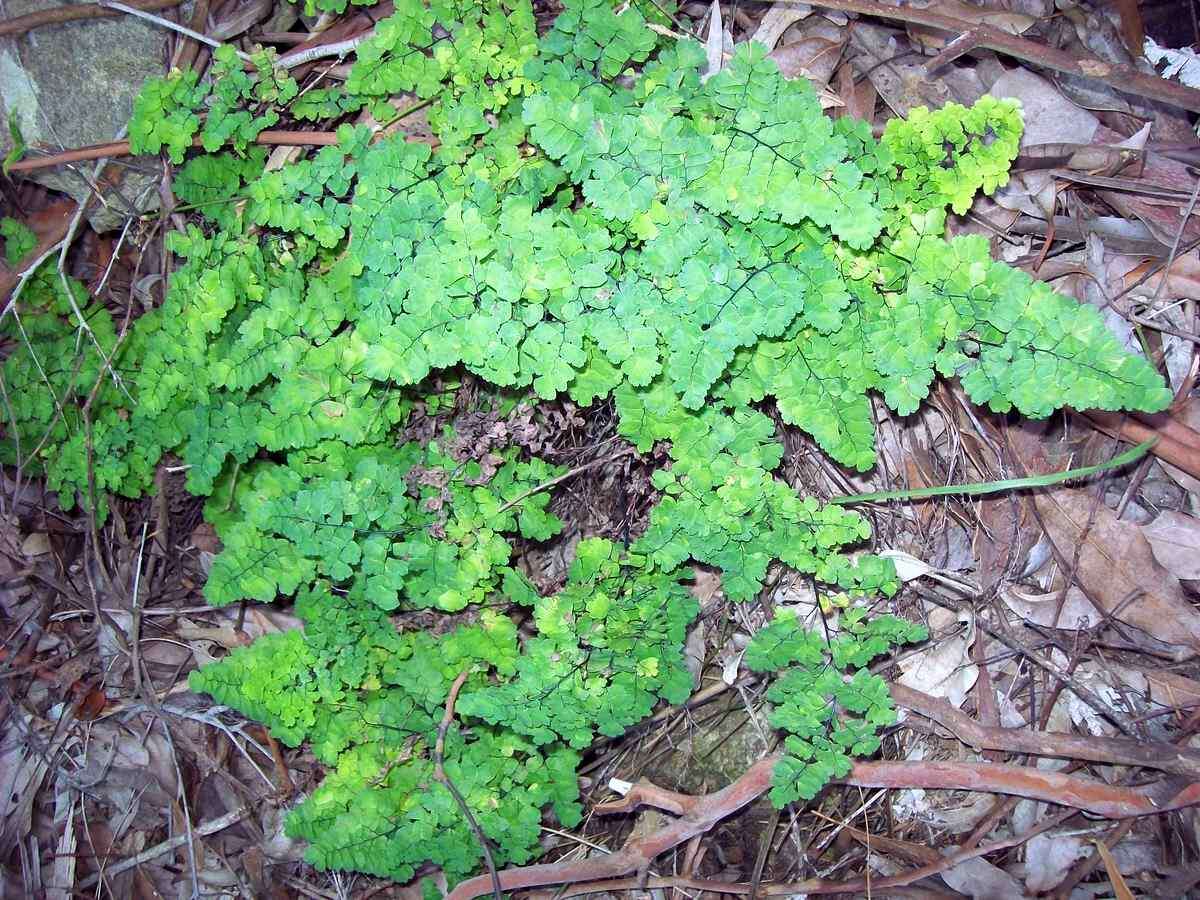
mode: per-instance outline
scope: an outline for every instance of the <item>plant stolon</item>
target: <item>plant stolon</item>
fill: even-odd
[[[693,562],[718,567],[730,601],[756,598],[773,563],[813,578],[843,609],[836,635],[808,631],[786,611],[752,639],[744,660],[753,671],[773,672],[771,723],[786,735],[771,797],[778,804],[812,797],[857,756],[873,753],[894,714],[885,685],[866,664],[924,631],[892,615],[867,616],[865,602],[899,588],[891,562],[849,552],[870,534],[859,514],[800,495],[774,474],[783,452],[770,407],[842,465],[864,471],[875,462],[873,401],[911,414],[939,376],[956,378],[975,403],[1041,417],[1061,406],[1160,411],[1171,397],[1150,363],[1123,350],[1095,312],[992,258],[982,237],[943,238],[946,215],[1001,185],[1016,154],[1022,121],[1014,103],[992,98],[890,121],[880,141],[862,121],[827,119],[806,80],[786,81],[753,42],[707,79],[700,44],[660,38],[661,4],[572,0],[540,39],[528,0],[396,0],[336,88],[304,90],[263,51],[248,68],[228,47],[216,51],[211,79],[176,72],[142,90],[129,131],[135,152],[166,152],[177,165],[173,191],[198,219],[168,241],[178,260],[164,303],[123,326],[79,286],[44,266],[2,326],[16,343],[4,364],[5,461],[40,470],[66,509],[78,502],[103,517],[109,495],[144,495],[164,454],[180,458],[223,543],[205,589],[214,604],[293,597],[304,629],[266,636],[191,675],[191,686],[265,724],[287,746],[307,742],[329,773],[287,820],[318,867],[356,869],[405,881],[430,862],[454,882],[479,869],[483,851],[443,779],[453,782],[501,865],[534,859],[546,809],[568,828],[580,822],[576,766],[599,735],[618,736],[663,701],[682,703],[693,689],[682,646],[698,605],[687,587]],[[423,443],[396,438],[433,375],[466,370],[498,393],[614,404],[619,434],[641,453],[665,447],[670,461],[652,479],[662,498],[632,545],[583,538],[562,590],[543,596],[514,564],[514,540],[546,541],[561,530],[542,487],[564,471],[513,449],[479,460],[458,452],[451,431]],[[283,116],[318,121],[364,111],[384,127],[423,103],[438,147],[341,124],[337,143],[279,170],[252,139]],[[461,691],[435,767],[433,751],[449,690],[461,676]],[[12,261],[32,247],[32,235],[10,220],[2,231]],[[445,617],[439,628],[398,627],[394,615],[421,609]],[[70,290],[95,339],[81,340],[72,324]]]

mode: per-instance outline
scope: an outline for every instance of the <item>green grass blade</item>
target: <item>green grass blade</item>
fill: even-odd
[[[1090,466],[1042,475],[971,484],[923,488],[906,491],[890,491],[858,494],[835,498],[830,502],[840,505],[895,500],[909,500],[951,495],[980,495],[1020,489],[1044,487],[1086,477],[1106,470],[1119,468],[1139,459],[1149,451],[1157,439],[1150,439],[1107,461]]]

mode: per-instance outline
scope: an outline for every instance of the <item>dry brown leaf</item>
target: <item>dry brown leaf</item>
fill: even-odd
[[[927,605],[927,614],[932,640],[919,652],[907,655],[898,663],[902,673],[898,680],[901,684],[947,700],[956,708],[961,706],[978,676],[978,668],[970,661],[968,649],[974,638],[974,617],[967,608],[955,613],[941,607]]]
[[[840,114],[873,123],[875,118],[875,109],[879,94],[869,79],[864,79],[856,83],[853,67],[847,62],[838,68],[836,80],[836,94],[846,104]]]
[[[1036,895],[1050,890],[1061,882],[1077,859],[1088,852],[1082,838],[1060,833],[1043,833],[1030,839],[1025,848],[1025,886],[1031,895]]]
[[[1150,523],[1141,527],[1143,533],[1149,542],[1155,558],[1169,571],[1179,579],[1193,580],[1200,579],[1200,520],[1180,512],[1166,510]]]
[[[1192,397],[1173,414],[1173,418],[1194,430],[1200,430],[1200,397]],[[1182,487],[1197,498],[1200,498],[1200,480],[1194,477],[1176,466],[1160,461],[1160,464],[1166,473]]]
[[[1026,123],[1020,145],[1023,149],[1038,145],[1063,143],[1075,145],[1083,145],[1092,143],[1099,127],[1098,117],[1068,100],[1051,82],[1025,69],[1015,69],[1004,74],[993,83],[989,91],[993,96],[1018,99],[1021,103]]]
[[[806,77],[817,89],[826,86],[841,58],[844,42],[832,41],[822,37],[808,37],[799,41],[777,48],[768,55],[775,62],[785,78]]]
[[[1172,707],[1182,710],[1187,710],[1200,706],[1200,682],[1164,669],[1137,670],[1114,664],[1110,666],[1114,674],[1132,690],[1143,693],[1148,692],[1151,702],[1162,707]]]
[[[51,546],[49,536],[43,532],[33,532],[28,535],[21,544],[21,549],[24,554],[31,557],[43,555],[47,554],[51,552]]]
[[[1168,247],[1174,244],[1179,233],[1182,220],[1183,204],[1175,200],[1140,195],[1134,191],[1097,190],[1096,194],[1126,218],[1135,217],[1143,222],[1159,242]],[[1188,192],[1194,187],[1195,179],[1186,165],[1155,153],[1147,158],[1139,171],[1138,182],[1149,187],[1167,188]],[[1189,244],[1200,237],[1200,221],[1191,216],[1184,225],[1181,244]],[[1115,144],[1124,139],[1123,135],[1101,126],[1096,131],[1093,140],[1098,143]]]
[[[763,45],[768,52],[774,50],[780,39],[790,26],[810,15],[812,11],[810,7],[800,4],[782,4],[771,6],[760,21],[751,39]]]
[[[1159,260],[1144,261],[1141,257],[1118,255],[1111,260],[1110,266],[1119,276],[1111,279],[1125,290],[1132,290],[1139,294],[1153,297],[1158,291],[1164,297],[1200,300],[1200,250],[1179,254],[1165,273],[1160,271],[1153,274],[1137,287],[1133,287]]]
[[[962,895],[981,900],[1022,900],[1027,896],[1015,878],[982,858],[973,858],[941,872],[942,879],[953,889]]]
[[[1078,547],[1079,559],[1075,576],[1089,596],[1103,611],[1169,645],[1178,658],[1190,658],[1200,652],[1200,615],[1186,599],[1177,578],[1158,563],[1140,526],[1118,520],[1114,513],[1083,490],[1063,489],[1041,494],[1035,499],[1044,527],[1060,552],[1071,558]]]
[[[1026,504],[1017,495],[1002,495],[997,497],[984,499],[978,504],[978,524],[974,537],[974,546],[978,561],[978,577],[981,587],[985,592],[999,585],[1005,578],[1019,576],[1024,569],[1030,552],[1038,542],[1040,533]]]
[[[1059,591],[1042,594],[1033,594],[1007,585],[1000,593],[1006,605],[1025,620],[1041,627],[1071,629],[1083,627],[1085,621],[1092,626],[1098,624],[1103,616],[1078,588],[1069,588],[1059,610]]]
[[[1037,20],[1028,15],[1000,10],[989,9],[957,0],[934,0],[934,2],[914,4],[967,23],[988,25],[1014,35],[1022,34],[1034,25]],[[910,38],[913,42],[931,52],[940,51],[955,35],[942,30],[909,23],[906,27]]]

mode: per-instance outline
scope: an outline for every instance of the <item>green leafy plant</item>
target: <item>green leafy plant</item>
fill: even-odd
[[[316,864],[408,879],[426,861],[457,879],[479,868],[482,850],[453,794],[434,774],[438,724],[455,680],[463,680],[443,764],[501,863],[534,858],[543,808],[569,827],[579,820],[575,771],[581,750],[690,692],[681,646],[697,607],[686,587],[693,562],[717,566],[731,601],[758,597],[772,565],[789,567],[842,596],[839,632],[810,631],[783,615],[753,639],[745,659],[755,672],[781,672],[770,689],[771,721],[787,735],[772,795],[777,804],[813,796],[857,756],[874,752],[892,713],[885,686],[865,664],[923,632],[893,616],[866,617],[869,601],[900,587],[890,561],[850,551],[870,536],[862,516],[799,494],[778,477],[781,426],[801,429],[838,463],[864,471],[874,464],[874,402],[910,414],[938,376],[957,379],[975,402],[1040,417],[1059,407],[1160,410],[1171,397],[1149,362],[1124,352],[1094,311],[992,259],[982,238],[944,239],[945,215],[1004,182],[1022,124],[1015,104],[991,98],[891,121],[878,142],[863,122],[827,119],[807,81],[787,81],[752,43],[706,80],[702,48],[646,28],[652,6],[573,0],[540,40],[524,0],[400,0],[359,51],[344,88],[301,94],[263,58],[253,73],[222,53],[211,85],[179,72],[147,87],[135,108],[132,141],[182,162],[198,134],[204,147],[177,170],[175,192],[202,217],[169,243],[178,260],[165,303],[137,319],[119,342],[108,313],[79,294],[108,362],[73,332],[57,277],[41,272],[6,327],[16,343],[4,376],[23,390],[4,427],[22,459],[41,465],[65,502],[89,495],[89,461],[100,492],[143,494],[163,453],[180,457],[224,543],[205,590],[213,603],[293,597],[305,629],[265,638],[192,675],[192,687],[261,721],[289,746],[307,741],[331,772],[288,820]],[[513,564],[516,542],[548,540],[558,529],[544,490],[560,470],[511,450],[474,459],[449,432],[424,446],[398,437],[431,378],[454,368],[512,396],[613,403],[620,435],[639,451],[666,450],[648,528],[628,547],[585,538],[562,589],[541,595]],[[341,124],[337,142],[282,170],[269,170],[253,136],[284,113],[315,118],[368,108],[379,122],[400,117],[426,103],[438,148]],[[74,366],[47,371],[43,359],[76,359]],[[27,240],[6,225],[10,255]]]

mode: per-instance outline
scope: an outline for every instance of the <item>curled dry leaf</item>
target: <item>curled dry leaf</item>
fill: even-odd
[[[990,88],[990,93],[996,97],[1013,98],[1020,101],[1024,112],[1025,127],[1021,141],[1022,148],[1048,144],[1065,144],[1082,145],[1091,143],[1099,127],[1099,120],[1091,113],[1077,106],[1066,98],[1048,81],[1025,69],[1015,69],[999,77]]]
[[[1014,35],[1019,35],[1030,29],[1038,21],[1033,17],[1022,13],[989,9],[956,0],[933,0],[933,2],[919,2],[913,5],[974,25],[987,25]],[[931,53],[940,52],[956,35],[939,29],[907,23],[906,27],[910,40],[916,45]]]
[[[1123,216],[1141,220],[1164,247],[1173,246],[1180,231],[1184,204],[1170,197],[1153,197],[1135,190],[1098,190],[1097,195]],[[1195,185],[1195,178],[1186,165],[1158,154],[1148,154],[1140,170],[1136,185],[1151,188],[1161,188],[1190,193]],[[1200,237],[1200,222],[1193,215],[1183,226],[1181,245],[1187,245]],[[1096,130],[1095,139],[1098,143],[1117,144],[1125,137],[1102,126]]]
[[[985,860],[977,857],[954,866],[941,873],[941,878],[955,891],[974,900],[1022,900],[1026,895],[1019,882],[1012,876]]]
[[[805,18],[811,14],[812,8],[804,4],[780,4],[771,6],[761,20],[751,39],[761,44],[769,51],[774,50],[780,39],[791,25]]]
[[[1083,839],[1071,835],[1044,833],[1036,835],[1029,840],[1025,849],[1025,885],[1030,893],[1035,895],[1049,890],[1061,882],[1077,859],[1089,851]]]
[[[1150,523],[1141,527],[1142,532],[1148,541],[1155,559],[1178,579],[1193,580],[1200,579],[1200,520],[1180,512],[1166,510]]]
[[[1118,520],[1112,510],[1099,503],[1085,490],[1061,489],[1037,495],[1036,504],[1047,533],[1062,554],[1069,558],[1078,550],[1077,580],[1089,596],[1104,612],[1168,645],[1179,659],[1190,658],[1200,652],[1200,614],[1186,599],[1178,579],[1156,560],[1146,537],[1139,526]]]
[[[1097,610],[1084,593],[1073,587],[1068,590],[1059,609],[1060,592],[1056,591],[1043,594],[1030,593],[1007,585],[1000,593],[1006,605],[1024,620],[1041,627],[1067,629],[1083,628],[1097,624],[1103,619],[1103,613]]]
[[[971,612],[965,609],[955,613],[938,606],[930,606],[927,611],[931,640],[922,652],[907,656],[898,663],[903,675],[898,679],[901,684],[934,696],[944,698],[957,708],[961,706],[978,676],[978,668],[970,662],[968,653],[974,630],[974,618]]]
[[[768,55],[778,66],[782,74],[789,79],[803,77],[811,81],[816,89],[826,87],[841,58],[844,41],[832,41],[822,37],[807,37],[799,41],[775,49]]]

